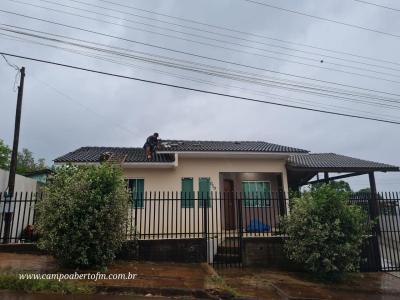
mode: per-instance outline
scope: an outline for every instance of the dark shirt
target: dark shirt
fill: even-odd
[[[158,144],[158,138],[157,138],[153,135],[151,136],[149,136],[146,141],[146,144],[150,145],[152,147],[156,147]]]

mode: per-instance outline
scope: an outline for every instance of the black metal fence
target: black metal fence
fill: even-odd
[[[384,271],[400,271],[400,194],[396,192],[386,192],[377,194],[363,193],[353,194],[350,200],[350,203],[361,206],[367,214],[372,225],[372,229],[370,243],[371,250],[375,255],[374,260],[377,261],[380,266],[379,270]]]
[[[176,239],[204,239],[207,251],[207,262],[214,264],[233,265],[241,263],[242,255],[242,239],[249,237],[268,237],[281,234],[280,218],[287,214],[288,200],[283,193],[254,193],[248,194],[232,192],[220,193],[193,193],[169,192],[149,193],[135,195],[131,204],[131,209],[127,231],[128,238],[136,237],[145,240]]]
[[[0,193],[0,243],[17,243],[32,242],[36,241],[37,237],[36,231],[34,230],[35,210],[35,205],[42,197],[42,193],[27,193],[17,192],[11,198],[5,193]]]
[[[215,193],[148,192],[141,194],[136,193],[132,194],[128,212],[128,220],[126,228],[127,239],[152,240],[175,239],[200,239],[206,244],[207,256],[207,261],[216,265],[228,265],[242,264],[243,240],[248,238],[282,236],[282,229],[280,223],[281,217],[286,215],[289,211],[289,199],[282,193],[256,193],[246,194],[237,192]],[[371,194],[353,194],[350,199],[350,203],[361,206],[368,214],[369,222],[373,221],[374,226],[366,249],[367,265],[366,270],[372,270],[376,269],[384,271],[400,271],[400,193],[380,193],[375,195]],[[32,193],[17,193],[11,198],[6,198],[4,194],[0,194],[0,242],[7,243],[23,243],[36,241],[37,237],[35,226],[35,204],[42,199],[42,194]]]

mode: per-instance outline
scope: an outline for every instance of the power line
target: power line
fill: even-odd
[[[86,68],[70,65],[62,63],[45,60],[24,56],[4,52],[0,52],[0,54],[4,55],[28,60],[38,62],[69,68],[93,73],[115,77],[120,78],[133,80],[141,82],[153,84],[185,90],[208,94],[230,98],[240,100],[258,103],[274,105],[283,107],[329,114],[354,118],[374,121],[392,124],[400,125],[400,121],[387,120],[376,118],[355,115],[324,110],[308,108],[300,106],[291,105],[257,99],[232,95],[194,88],[187,87],[179,85],[171,84],[135,77],[123,75],[102,71]]]
[[[14,12],[3,10],[0,9],[0,12],[2,12],[22,17],[56,25],[64,27],[78,30],[98,35],[112,38],[132,43],[155,48],[172,52],[214,61],[233,65],[277,74],[287,76],[309,80],[336,85],[339,86],[357,89],[372,92],[376,92],[389,95],[400,96],[396,94],[365,88],[362,88],[354,86],[341,83],[332,82],[315,78],[292,74],[258,67],[243,64],[231,61],[209,57],[202,55],[184,51],[169,48],[152,44],[141,42],[130,39],[125,38],[112,35],[94,31],[89,29],[68,25],[53,21],[51,21]]]
[[[341,54],[373,61],[377,61],[389,64],[400,65],[400,63],[396,63],[396,62],[372,57],[364,56],[357,54],[348,52],[329,49],[312,45],[284,40],[277,38],[259,34],[250,32],[246,32],[231,28],[220,26],[186,18],[174,16],[149,10],[128,5],[126,5],[106,0],[97,0],[104,3],[112,4],[116,6],[127,8],[134,10],[156,15],[174,19],[207,27],[241,34],[280,42],[309,48],[312,49],[327,51],[327,52]],[[71,1],[76,1],[74,0],[68,0]]]
[[[397,99],[377,97],[362,93],[358,95],[348,91],[339,89],[333,90],[318,86],[305,86],[301,83],[294,82],[294,83],[281,82],[274,80],[267,80],[263,77],[262,79],[243,75],[258,76],[257,74],[242,72],[238,75],[236,70],[232,70],[203,64],[196,64],[195,68],[184,65],[177,64],[176,61],[193,64],[193,62],[182,60],[173,59],[173,63],[142,57],[144,56],[131,55],[123,52],[104,49],[98,47],[88,46],[80,43],[68,42],[62,40],[24,32],[11,29],[0,28],[0,30],[7,31],[28,36],[47,40],[53,42],[61,43],[97,51],[103,52],[117,56],[138,60],[150,63],[159,64],[168,67],[177,68],[186,71],[197,72],[206,75],[216,76],[261,85],[299,92],[304,92],[310,94],[315,94],[320,96],[333,97],[342,100],[371,104],[378,104],[378,102],[372,102],[365,100],[357,99],[330,94],[335,93],[341,95],[361,97],[393,103],[400,103]],[[62,35],[46,33],[41,31],[33,30],[17,26],[6,25],[10,27],[22,28],[27,30],[52,36],[60,37],[94,45],[131,52],[149,55],[148,53],[139,52],[124,48],[114,47],[79,39],[67,37]],[[385,106],[395,108],[399,107],[379,102],[379,106]],[[157,55],[156,57],[171,60],[171,58]],[[46,46],[52,45],[39,43]],[[235,74],[225,72],[234,72]]]
[[[8,65],[12,68],[18,71],[19,71],[19,67],[17,65],[10,63],[6,57],[7,56],[2,55],[3,58]]]
[[[63,92],[59,89],[52,85],[35,77],[34,75],[30,74],[29,77],[30,77],[36,81],[47,87],[71,102],[81,107],[95,115],[108,121],[108,123],[111,122],[114,127],[124,131],[130,135],[134,134],[132,135],[138,134],[131,130],[115,122],[110,118],[108,118],[94,110],[90,107],[80,102],[73,98],[69,95]]]
[[[348,107],[326,104],[321,104],[311,101],[285,96],[280,95],[268,92],[258,91],[246,88],[236,86],[228,85],[215,84],[214,82],[180,75],[173,73],[162,71],[158,69],[147,68],[129,63],[118,61],[108,58],[108,56],[100,55],[94,55],[87,52],[51,45],[40,43],[36,44],[51,46],[65,51],[108,62],[124,66],[132,66],[136,68],[153,71],[170,76],[181,79],[203,84],[211,85],[216,87],[233,88],[251,92],[253,94],[265,96],[265,95],[272,96],[273,99],[282,100],[286,102],[292,103],[296,103],[305,104],[314,107],[317,105],[324,108],[326,107],[339,109],[343,109],[349,111]],[[375,116],[395,117],[391,115],[373,113],[369,111],[357,110],[351,110],[351,112],[364,113]],[[4,35],[8,38],[12,40],[17,40],[25,42],[26,40],[7,35]],[[396,108],[400,109],[400,107]]]
[[[75,0],[67,0],[76,3],[105,10],[133,16],[139,18],[143,18],[149,20],[179,27],[191,30],[194,30],[206,33],[252,43],[263,45],[269,47],[275,48],[317,56],[319,57],[318,59],[290,54],[287,53],[274,51],[263,48],[254,47],[249,45],[240,44],[225,40],[222,40],[192,33],[185,32],[164,27],[137,21],[134,21],[130,19],[116,17],[111,15],[85,9],[78,7],[63,4],[47,0],[37,0],[39,1],[80,11],[88,12],[94,14],[108,17],[129,22],[163,30],[175,32],[186,35],[219,42],[226,44],[227,43],[239,46],[276,54],[288,56],[318,62],[323,58],[325,64],[342,67],[353,68],[368,71],[380,72],[375,70],[365,69],[347,65],[326,61],[327,58],[363,65],[400,72],[400,69],[388,67],[381,64],[373,64],[365,62],[333,56],[325,54],[291,48],[290,47],[267,43],[239,37],[227,34],[201,29],[194,27],[175,23],[130,13],[126,11],[111,8]],[[26,4],[35,7],[39,7],[50,10],[59,11],[50,8],[14,0],[13,3]],[[383,73],[382,74],[391,75],[393,74]]]
[[[390,36],[393,37],[400,38],[400,35],[386,32],[374,29],[361,26],[353,24],[343,22],[335,20],[306,13],[281,7],[253,0],[241,0],[251,3],[283,11],[290,13],[308,17],[324,21],[342,25],[345,26],[359,29],[384,35]]]
[[[19,67],[17,65],[10,62],[8,60],[5,55],[1,55],[6,63],[6,64],[12,68],[16,71],[15,78],[14,77],[13,91],[16,92],[18,88],[17,86],[18,84],[20,73],[21,75]]]
[[[171,38],[177,39],[199,44],[231,51],[253,55],[266,58],[305,66],[315,68],[337,72],[352,75],[389,82],[400,84],[400,81],[393,80],[385,78],[364,74],[347,71],[326,67],[319,65],[314,65],[302,62],[290,60],[282,58],[270,56],[267,55],[240,50],[217,45],[185,38],[175,36],[152,31],[121,24],[107,21],[101,20],[103,23],[110,24],[116,26],[149,33]],[[91,20],[98,22],[98,19],[74,13],[67,12],[62,10],[54,9],[42,6],[19,1],[14,1],[12,2],[20,3],[61,13],[74,16]],[[352,66],[348,66],[339,64],[329,63],[339,66],[349,68],[354,68],[360,70],[382,74],[395,77],[400,78],[400,75],[398,75]],[[292,56],[298,58],[310,60],[315,62],[318,60],[300,56],[287,54],[285,55]],[[219,42],[237,45],[247,47],[244,45],[233,43],[228,41],[224,41],[216,39],[212,40],[218,40]],[[282,53],[267,50],[253,47],[249,46],[256,49],[267,52],[272,52],[276,54],[282,55]],[[129,20],[116,17],[108,15],[106,16],[115,18],[120,20],[129,21]]]
[[[387,6],[374,3],[366,1],[358,0],[353,0],[353,1],[365,4],[374,6],[390,10],[400,12],[400,9],[395,8]]]
[[[133,21],[125,18],[121,18],[110,15],[74,7],[45,0],[39,0],[70,8],[88,12],[93,14],[112,18],[129,22],[137,23],[162,29],[181,33],[187,35],[200,37],[201,38],[219,42],[224,44],[230,44],[242,47],[245,47],[269,53],[288,56],[319,63],[315,65],[293,60],[256,53],[223,46],[172,35],[156,32],[123,24],[102,20],[103,23],[110,24],[116,26],[149,33],[166,37],[203,45],[222,49],[266,58],[305,66],[315,68],[363,77],[373,79],[396,83],[400,84],[400,81],[359,73],[332,68],[322,66],[319,59],[279,52],[256,47],[249,46],[224,40],[217,39],[199,35],[195,35],[187,33],[140,22]],[[51,8],[44,6],[28,3],[22,1],[14,0],[12,2],[31,6],[61,13],[91,20],[98,22],[98,19],[87,16]],[[341,64],[324,61],[324,64],[332,65],[347,68],[353,69],[400,78],[400,75],[363,68],[355,66]],[[395,69],[396,71],[400,71],[400,70]]]

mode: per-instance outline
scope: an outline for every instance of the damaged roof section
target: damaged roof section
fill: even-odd
[[[308,153],[309,151],[297,148],[280,145],[261,141],[203,141],[181,140],[162,140],[162,149],[158,152],[243,152],[266,153]]]
[[[158,162],[169,163],[174,162],[175,158],[173,154],[164,154],[160,153],[156,154],[154,158],[150,160],[147,159],[143,148],[115,147],[82,147],[55,159],[54,162],[57,163],[66,163],[70,162],[79,163],[97,163],[101,161],[109,161],[113,163],[138,163],[142,162],[145,163]]]

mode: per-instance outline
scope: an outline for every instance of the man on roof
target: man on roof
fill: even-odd
[[[143,147],[145,150],[146,156],[148,160],[152,159],[153,155],[157,151],[155,150],[160,149],[161,144],[159,138],[158,140],[159,135],[157,132],[152,135],[148,137]]]

